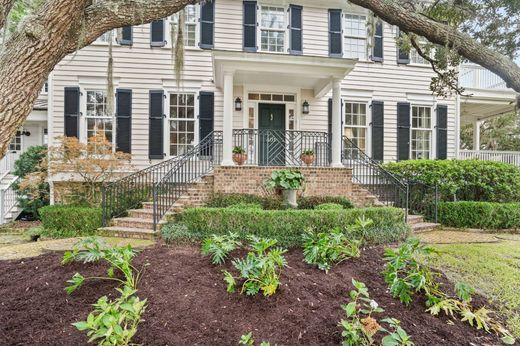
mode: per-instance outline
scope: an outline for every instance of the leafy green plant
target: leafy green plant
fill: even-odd
[[[313,156],[314,154],[314,150],[310,149],[306,149],[302,151],[302,155],[309,156]]]
[[[520,228],[520,203],[503,203],[481,202],[462,201],[460,202],[445,202],[439,203],[438,210],[439,222],[444,225],[452,227],[488,229],[492,230]]]
[[[348,199],[344,197],[340,196],[310,196],[308,197],[302,196],[298,198],[298,209],[320,209],[316,207],[320,206],[319,205],[332,203],[341,205],[345,209],[350,209],[354,208],[352,202]]]
[[[240,339],[239,344],[247,346],[254,346],[255,340],[253,339],[252,332],[247,333],[249,334],[242,335]],[[269,342],[266,342],[264,341],[260,343],[260,346],[271,346]]]
[[[423,293],[426,298],[426,311],[435,316],[442,312],[450,317],[459,317],[463,322],[467,322],[478,329],[482,329],[488,332],[492,331],[501,336],[502,341],[507,344],[514,344],[515,340],[509,332],[497,321],[491,316],[492,312],[485,307],[475,308],[471,305],[474,289],[467,284],[459,283],[455,285],[456,297],[452,297],[441,290],[437,280],[440,274],[432,272],[428,265],[419,262],[419,256],[426,262],[430,255],[436,252],[433,248],[423,245],[416,239],[410,239],[397,250],[386,249],[385,254],[386,267],[384,273],[385,280],[389,285],[391,294],[405,304],[409,305],[415,293]]]
[[[227,284],[227,291],[231,293],[235,292],[238,282],[236,281],[242,281],[241,293],[245,293],[248,295],[255,295],[261,291],[266,296],[270,296],[274,294],[280,285],[279,278],[279,273],[281,269],[288,265],[283,255],[287,250],[280,248],[274,248],[278,241],[272,239],[260,238],[253,236],[249,237],[250,243],[249,245],[250,251],[244,259],[233,259],[232,264],[239,273],[239,277],[235,277],[227,271],[224,271],[224,280]]]
[[[166,243],[173,243],[180,239],[190,239],[190,234],[188,228],[184,223],[174,223],[163,226],[161,229],[161,236]]]
[[[226,235],[213,235],[207,239],[203,242],[201,251],[204,256],[211,256],[213,264],[223,264],[229,253],[236,249],[241,244],[238,240],[238,234],[234,233],[230,233]]]
[[[303,235],[304,249],[304,259],[306,263],[318,266],[319,269],[328,272],[330,269],[332,264],[337,264],[351,257],[360,257],[360,250],[361,240],[352,238],[350,239],[345,235],[339,227],[333,229],[329,232],[316,234],[309,231]]]
[[[112,301],[106,296],[100,297],[94,307],[94,311],[90,313],[85,321],[80,321],[73,324],[79,331],[86,331],[90,342],[97,341],[99,345],[105,346],[114,345],[131,345],[131,340],[137,331],[138,325],[141,321],[141,317],[147,307],[147,301],[139,299],[137,295],[137,286],[143,270],[137,270],[131,263],[137,253],[130,245],[110,248],[96,237],[90,237],[76,243],[73,251],[65,252],[62,263],[67,264],[77,260],[87,264],[103,260],[109,264],[106,277],[85,277],[77,272],[71,279],[67,281],[68,285],[65,289],[66,293],[71,294],[83,285],[86,280],[110,280],[118,283],[121,287],[115,288],[121,295]],[[117,276],[123,275],[122,279]]]
[[[232,153],[235,154],[245,154],[246,152],[246,151],[243,147],[239,146],[234,146],[232,150]]]
[[[240,203],[234,204],[227,207],[227,208],[234,209],[262,209],[262,205],[258,203],[246,203],[242,202]]]
[[[317,210],[340,210],[344,209],[342,205],[341,204],[333,203],[325,203],[317,205],[314,209]]]
[[[285,169],[283,170],[279,170],[273,171],[270,178],[266,184],[269,188],[277,188],[287,190],[297,190],[302,188],[304,180],[303,174],[297,170]]]
[[[95,234],[96,230],[102,226],[102,208],[77,207],[61,205],[53,205],[41,208],[39,212],[43,227],[45,228],[47,236],[59,238],[61,237],[90,236]]]
[[[374,336],[379,332],[384,332],[387,334],[382,341],[382,345],[387,346],[399,345],[406,346],[410,346],[414,345],[410,338],[402,327],[400,327],[398,320],[390,318],[384,319],[380,321],[388,324],[392,331],[383,328],[375,317],[375,315],[384,312],[377,302],[371,299],[367,288],[364,283],[352,279],[352,283],[355,289],[350,291],[350,302],[341,306],[345,313],[346,317],[340,321],[339,326],[342,328],[343,346],[347,346],[370,345],[374,344]]]

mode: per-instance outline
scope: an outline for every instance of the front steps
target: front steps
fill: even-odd
[[[412,232],[413,233],[421,233],[426,232],[433,231],[441,225],[437,223],[432,223],[424,221],[424,217],[420,215],[408,215],[408,218],[407,223],[411,226]]]

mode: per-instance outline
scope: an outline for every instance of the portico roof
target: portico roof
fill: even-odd
[[[313,89],[315,97],[322,97],[332,89],[332,81],[336,79],[342,80],[355,66],[357,59],[349,59],[325,57],[292,55],[268,53],[256,53],[225,51],[213,50],[214,80],[217,87],[222,88],[225,73],[233,73],[234,85],[247,84],[255,84],[297,87],[305,89]]]

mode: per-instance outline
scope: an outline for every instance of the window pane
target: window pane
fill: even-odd
[[[170,146],[170,155],[173,156],[184,155],[195,143],[195,109],[194,111],[195,99],[194,94],[180,93],[170,95],[170,120]]]

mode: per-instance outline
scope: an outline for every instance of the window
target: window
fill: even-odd
[[[111,31],[106,32],[100,36],[96,39],[95,43],[104,43],[108,44],[110,40],[110,35],[112,32],[112,39],[115,44],[116,32],[113,30]]]
[[[367,59],[367,18],[363,15],[344,14],[344,47],[345,57],[350,58],[357,58],[365,60]]]
[[[361,151],[366,152],[367,119],[367,104],[363,103],[345,103],[345,123],[344,132],[345,136],[349,138]],[[349,154],[351,158],[357,158],[359,154],[353,151]]]
[[[48,145],[48,130],[49,129],[45,128],[43,130],[43,135],[42,142],[44,145]]]
[[[41,94],[47,94],[48,92],[48,81],[45,81],[44,85],[42,87]]]
[[[430,63],[417,52],[417,50],[412,47],[410,50],[410,62],[413,64],[429,65]],[[434,47],[433,49],[429,43],[428,45],[426,39],[422,38],[420,38],[418,43],[419,43],[420,48],[421,46],[423,52],[427,53],[430,57],[434,57],[435,52]]]
[[[431,107],[412,106],[412,119],[411,142],[411,159],[430,159],[432,130]]]
[[[183,155],[194,146],[195,138],[195,98],[194,94],[182,93],[176,93],[174,94],[170,94],[170,116],[169,121],[170,143],[170,155],[173,156]]]
[[[22,136],[21,131],[16,131],[15,137],[13,139],[9,145],[9,151],[21,151],[22,141]]]
[[[184,46],[189,47],[197,47],[197,24],[198,22],[197,9],[196,5],[188,5],[184,8],[184,12],[180,12],[172,16],[172,25],[177,26],[180,13],[184,13],[184,30],[183,34],[184,40]]]
[[[410,59],[411,63],[416,64],[429,64],[429,62],[420,55],[419,54],[416,50],[412,48],[410,51]]]
[[[87,132],[87,139],[98,134],[103,133],[109,142],[113,142],[113,121],[112,114],[108,114],[107,107],[107,95],[106,91],[100,90],[90,90],[86,92],[86,110]]]
[[[260,29],[261,33],[260,38],[261,42],[260,46],[262,51],[273,52],[278,52],[280,53],[285,51],[285,44],[286,30],[287,26],[285,22],[286,20],[285,9],[281,7],[262,6],[260,16]]]

